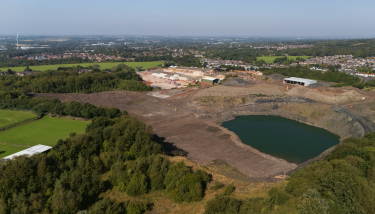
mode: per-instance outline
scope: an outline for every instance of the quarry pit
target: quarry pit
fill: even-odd
[[[289,86],[287,90],[281,79],[271,79],[265,80],[257,80],[241,85],[231,84],[227,86],[223,84],[218,86],[163,90],[152,92],[169,96],[150,96],[148,92],[111,91],[88,94],[36,94],[35,97],[52,98],[57,98],[64,102],[77,101],[83,103],[87,102],[97,106],[114,107],[125,110],[145,123],[152,126],[155,134],[166,143],[185,151],[186,157],[199,164],[204,165],[220,160],[236,168],[248,177],[259,179],[273,178],[278,175],[289,174],[293,171],[323,157],[330,152],[333,148],[328,149],[320,155],[304,163],[297,165],[261,152],[256,149],[242,143],[236,134],[221,126],[222,122],[232,120],[237,116],[248,115],[272,115],[294,120],[325,129],[339,136],[341,141],[349,137],[362,137],[367,133],[375,131],[375,91],[366,91],[351,87],[333,88],[321,83],[318,87]]]

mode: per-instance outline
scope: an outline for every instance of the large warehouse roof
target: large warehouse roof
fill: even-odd
[[[305,86],[307,86],[311,84],[317,83],[317,81],[315,80],[300,78],[295,77],[292,77],[288,78],[284,78],[284,82],[288,81],[297,82],[304,83]]]
[[[34,146],[21,151],[5,157],[2,159],[11,159],[17,156],[25,155],[32,156],[30,155],[41,153],[50,150],[52,147],[39,144],[39,145]]]

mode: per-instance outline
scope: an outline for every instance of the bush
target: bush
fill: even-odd
[[[234,184],[230,184],[224,189],[223,194],[225,195],[229,195],[234,192],[235,188],[233,185]]]
[[[205,206],[205,214],[228,214],[239,213],[239,212],[241,205],[241,201],[231,197],[220,195],[216,195],[215,198],[207,202]]]
[[[149,189],[149,183],[147,178],[146,175],[145,175],[141,173],[137,173],[132,176],[128,185],[127,186],[126,190],[126,194],[133,197],[138,195],[147,193]]]
[[[89,213],[92,214],[104,214],[121,213],[125,213],[126,211],[126,204],[117,202],[118,201],[111,200],[111,199],[107,197],[99,201],[92,205],[89,209]]]
[[[205,187],[206,189],[206,184],[209,182],[210,178],[206,172],[201,170],[197,170],[194,174],[183,162],[178,162],[170,167],[164,181],[165,187],[166,185],[167,194],[174,202],[179,203],[183,201],[188,201],[186,202],[195,201],[200,201],[203,197]]]
[[[282,189],[276,188],[272,188],[269,192],[268,194],[270,198],[272,205],[282,205],[286,203],[290,198],[290,197],[286,192],[281,190]]]
[[[326,214],[329,207],[328,204],[329,203],[325,200],[320,198],[320,196],[319,192],[315,189],[309,189],[302,197],[301,202],[298,206],[298,210],[300,214],[314,214],[318,213],[322,214]]]
[[[214,186],[211,187],[212,190],[217,190],[222,188],[223,186],[224,188],[224,184],[221,183],[217,181],[216,180]]]

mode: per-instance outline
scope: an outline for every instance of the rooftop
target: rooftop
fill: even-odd
[[[202,79],[210,80],[214,80],[218,78],[210,77],[203,77]]]
[[[289,78],[284,78],[284,80],[294,81],[301,82],[316,82],[316,80],[307,79],[303,78],[291,77]]]
[[[4,156],[3,160],[8,159],[12,159],[17,156],[25,155],[32,156],[30,155],[41,153],[50,150],[52,147],[39,144],[40,145],[33,146],[24,150],[21,151],[5,157]]]

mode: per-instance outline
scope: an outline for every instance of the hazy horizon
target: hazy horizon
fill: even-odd
[[[210,0],[202,1],[197,0],[178,2],[169,0],[159,1],[141,0],[132,2],[115,0],[103,2],[97,0],[87,1],[89,0],[55,2],[44,0],[34,1],[19,0],[2,2],[3,11],[0,15],[0,20],[6,20],[0,23],[0,35],[10,36],[18,33],[24,36],[87,36],[91,35],[100,36],[110,35],[117,36],[162,36],[231,37],[264,37],[275,38],[279,37],[326,38],[375,38],[375,31],[373,27],[373,9],[375,5],[375,1],[362,0],[355,3],[351,1],[329,1],[318,0],[314,2],[304,2],[292,0],[280,1],[275,0],[253,1],[236,0],[231,2]]]

